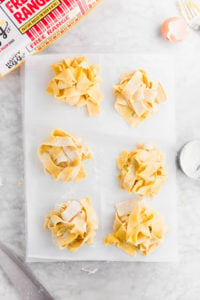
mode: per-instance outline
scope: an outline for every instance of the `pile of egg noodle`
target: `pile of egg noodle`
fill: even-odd
[[[51,174],[55,180],[66,181],[80,181],[86,177],[86,173],[83,165],[83,161],[91,158],[92,154],[90,150],[87,146],[82,144],[80,139],[74,137],[64,131],[57,129],[55,129],[51,134],[50,138],[48,139],[40,145],[38,154],[41,161],[44,167],[45,172]]]
[[[115,219],[113,227],[114,232],[110,233],[105,237],[104,242],[107,245],[114,245],[120,248],[126,252],[130,255],[135,256],[137,251],[146,256],[151,252],[157,247],[158,247],[163,239],[164,235],[167,231],[167,229],[163,222],[162,217],[156,212],[152,210],[152,209],[145,205],[144,201],[133,199],[135,200],[130,200],[121,202],[116,204],[116,212]]]
[[[159,191],[162,185],[166,182],[167,178],[167,171],[163,165],[164,161],[164,157],[160,151],[153,145],[145,144],[139,144],[136,149],[130,152],[124,151],[121,152],[117,160],[117,165],[121,172],[118,176],[120,180],[120,188],[126,190],[130,193],[138,194],[142,196],[154,197]]]
[[[91,244],[95,235],[95,230],[97,229],[98,225],[96,214],[92,206],[89,198],[85,198],[78,201],[70,200],[60,206],[58,210],[52,210],[49,215],[45,217],[45,222],[44,227],[52,232],[52,235],[58,245],[61,249],[66,248],[73,252],[75,251],[84,244]]]
[[[125,73],[121,75],[120,82],[114,86],[114,94],[116,95],[115,108],[120,115],[132,126],[137,126],[144,120],[158,110],[160,104],[166,100],[166,96],[163,88],[160,82],[154,81],[149,81],[146,72],[142,70],[137,70],[130,73]]]
[[[102,95],[96,85],[101,81],[98,75],[99,71],[99,65],[89,65],[88,61],[86,57],[76,57],[74,58],[70,58],[64,59],[59,63],[53,64],[52,67],[55,76],[51,79],[46,90],[48,93],[53,95],[56,99],[66,103],[73,106],[74,105],[79,107],[86,106],[88,111],[89,115],[95,115],[100,113],[100,100],[102,99]]]

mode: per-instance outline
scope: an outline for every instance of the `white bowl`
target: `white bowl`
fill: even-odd
[[[184,145],[181,151],[179,159],[180,163],[180,165],[183,171],[188,177],[198,180],[200,180],[200,140],[193,140]]]

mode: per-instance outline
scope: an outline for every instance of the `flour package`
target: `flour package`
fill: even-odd
[[[43,50],[67,31],[91,10],[100,0],[0,0],[0,77],[20,66],[25,60],[28,55],[33,55]]]

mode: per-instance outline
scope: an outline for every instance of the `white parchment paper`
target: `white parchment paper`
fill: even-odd
[[[27,261],[72,260],[151,261],[177,261],[177,255],[176,179],[175,170],[175,126],[173,84],[173,64],[170,57],[165,57],[158,55],[130,54],[86,54],[90,62],[101,66],[101,76],[103,80],[100,87],[104,97],[101,104],[101,115],[90,118],[84,108],[71,107],[56,100],[45,92],[46,85],[53,75],[50,65],[66,57],[71,57],[84,54],[73,53],[69,54],[41,55],[27,60],[25,70],[25,103],[24,118],[25,164],[27,219]],[[111,232],[115,213],[114,204],[119,201],[127,200],[133,197],[125,191],[119,190],[119,182],[116,176],[118,172],[116,165],[116,159],[122,149],[130,150],[141,142],[147,142],[154,143],[166,156],[166,164],[169,174],[169,179],[160,192],[154,199],[145,200],[163,215],[169,231],[160,247],[147,257],[138,254],[135,258],[130,256],[119,249],[112,246],[104,246],[103,241],[104,236]],[[58,203],[64,202],[71,198],[78,199],[86,196],[90,197],[98,215],[100,225],[93,245],[86,245],[73,254],[65,250],[60,250],[52,241],[51,234],[43,228],[44,217]],[[159,111],[141,124],[139,128],[131,128],[113,108],[114,96],[112,92],[112,87],[119,79],[120,74],[125,71],[131,71],[138,68],[144,68],[153,80],[160,80],[164,86],[169,100],[161,106]],[[94,154],[94,158],[85,162],[88,178],[78,183],[66,183],[54,181],[52,177],[43,173],[43,167],[37,156],[38,147],[50,134],[54,128],[60,128],[75,136],[81,137],[83,141],[91,148]]]

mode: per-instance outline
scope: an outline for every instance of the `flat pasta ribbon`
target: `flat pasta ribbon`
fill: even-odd
[[[121,202],[116,204],[116,213],[113,228],[114,231],[105,237],[104,242],[107,245],[114,245],[120,248],[129,254],[135,256],[137,251],[146,256],[151,252],[157,247],[159,246],[163,239],[164,235],[167,231],[167,227],[164,225],[162,217],[158,213],[154,211],[150,208],[145,205],[144,201],[133,199],[135,200],[130,200]]]
[[[49,94],[53,95],[57,100],[64,102],[70,105],[79,107],[86,106],[88,111],[89,115],[95,115],[100,113],[100,100],[102,99],[102,95],[97,86],[100,81],[100,77],[98,75],[100,69],[98,65],[89,65],[88,61],[86,57],[77,57],[71,58],[64,59],[60,62],[52,65],[52,68],[55,76],[49,82],[46,90]]]
[[[74,137],[63,131],[59,129],[55,129],[51,134],[51,137],[41,144],[38,152],[39,158],[42,163],[44,167],[45,172],[51,174],[55,180],[66,181],[78,181],[83,179],[87,176],[83,165],[83,161],[92,158],[92,153],[87,146],[82,144],[80,139]]]
[[[121,75],[120,82],[114,86],[113,91],[116,96],[115,107],[116,111],[132,126],[137,126],[144,120],[158,110],[160,104],[166,101],[166,97],[165,92],[160,82],[154,81],[149,81],[146,72],[143,70],[137,70],[130,73],[125,73]]]
[[[160,151],[153,145],[147,144],[139,144],[134,150],[130,152],[124,151],[121,152],[117,160],[117,165],[121,172],[118,176],[120,183],[120,188],[126,190],[130,193],[134,193],[138,194],[142,196],[154,197],[159,191],[162,185],[166,182],[167,178],[167,171],[163,165],[164,161],[164,157]]]
[[[92,206],[89,198],[85,198],[78,201],[74,200],[70,200],[63,204],[61,204],[58,210],[52,210],[49,215],[45,217],[44,227],[52,232],[52,235],[55,240],[60,249],[66,248],[72,252],[74,252],[84,244],[89,244],[93,243],[93,239],[95,235],[95,231],[98,227],[98,222],[95,211]]]

